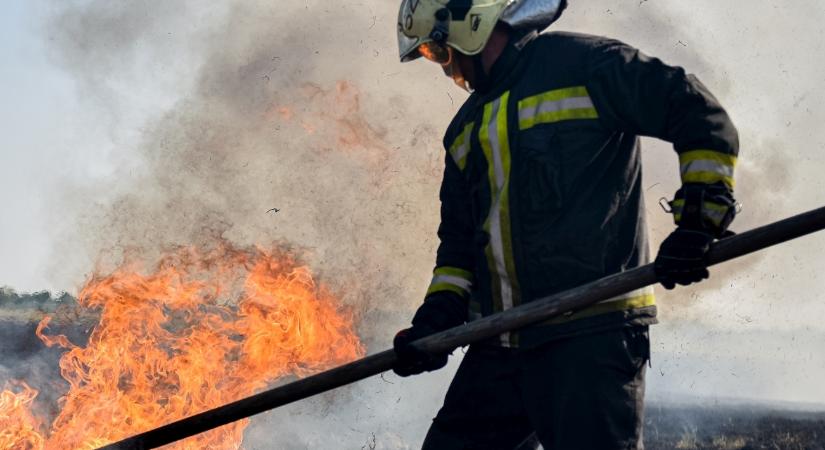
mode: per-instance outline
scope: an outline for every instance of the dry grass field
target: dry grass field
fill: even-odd
[[[725,405],[716,404],[705,406],[685,406],[661,404],[650,404],[647,409],[645,434],[646,448],[650,450],[680,449],[749,450],[825,450],[825,412],[807,412],[802,410],[764,405],[731,404]]]

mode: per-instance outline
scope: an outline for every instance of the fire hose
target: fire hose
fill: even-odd
[[[341,366],[171,423],[108,445],[101,449],[127,449],[131,450],[155,448],[339,387],[382,373],[392,368],[398,358],[393,350],[386,350]],[[604,300],[657,283],[652,263],[640,267],[609,276],[563,292],[539,299],[499,313],[421,339],[411,344],[426,353],[442,353],[558,316],[581,309]],[[714,243],[708,255],[708,265],[715,265],[809,234],[825,229],[825,207],[823,207],[726,238]]]

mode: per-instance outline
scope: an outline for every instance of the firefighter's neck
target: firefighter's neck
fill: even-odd
[[[510,34],[506,28],[502,27],[496,27],[481,53],[475,56],[460,55],[459,64],[462,73],[473,89],[478,90],[482,84],[488,84],[489,76],[494,65],[501,56],[509,42]],[[482,69],[485,73],[480,76],[476,72]],[[478,65],[476,58],[480,58],[480,68]]]
[[[482,65],[486,73],[490,75],[491,68],[501,55],[503,52],[510,39],[510,34],[506,28],[502,27],[496,27],[486,45],[481,53],[481,57]]]

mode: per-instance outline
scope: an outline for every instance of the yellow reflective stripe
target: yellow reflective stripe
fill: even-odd
[[[518,102],[519,111],[527,107],[539,105],[539,103],[557,101],[569,98],[578,97],[589,97],[589,94],[585,86],[578,86],[576,87],[572,87],[553,90],[523,99]]]
[[[511,308],[518,303],[518,286],[512,254],[512,241],[509,211],[508,189],[511,160],[509,143],[507,107],[510,93],[506,92],[499,98],[484,106],[483,124],[480,128],[479,135],[481,146],[488,164],[488,178],[490,185],[491,204],[488,216],[483,227],[490,237],[490,241],[485,249],[491,277],[494,308],[499,311]],[[509,347],[512,343],[510,333],[505,333],[501,335],[502,346]]]
[[[446,266],[435,268],[431,283],[427,291],[427,295],[437,292],[444,291],[451,291],[465,296],[469,294],[471,290],[473,277],[471,272],[459,268]]]
[[[554,123],[567,120],[588,119],[597,119],[598,115],[595,109],[591,108],[585,109],[573,109],[540,113],[536,115],[520,120],[519,125],[521,130],[525,130],[539,124]]]
[[[525,130],[542,123],[552,123],[566,120],[585,119],[598,119],[598,114],[587,91],[586,87],[580,86],[554,90],[523,99],[518,102],[519,129]]]
[[[547,325],[558,324],[609,313],[655,306],[655,296],[652,292],[628,297],[623,297],[617,300],[608,300],[574,313],[565,315],[551,319],[541,323]]]
[[[463,278],[467,280],[472,280],[473,276],[471,272],[466,270],[454,267],[446,266],[435,268],[434,273],[436,275],[448,275]]]
[[[680,170],[683,183],[689,182],[710,184],[722,181],[731,189],[735,188],[735,182],[733,178],[734,168],[737,162],[737,157],[735,156],[711,150],[690,150],[679,155],[680,163]]]
[[[426,295],[429,295],[437,292],[448,291],[454,292],[460,295],[465,296],[467,295],[467,291],[460,287],[450,283],[434,283],[429,286]]]
[[[471,281],[463,278],[449,275],[435,275],[431,281],[431,285],[447,283],[460,288],[464,290],[469,293],[472,285]]]
[[[735,167],[738,159],[736,156],[711,150],[692,150],[679,154],[680,165],[682,165],[701,160],[712,161],[724,166]]]
[[[625,302],[631,300],[636,300],[644,298],[653,299],[654,290],[652,286],[648,286],[643,288],[642,288],[619,295],[600,302],[598,304],[602,304],[618,302]]]
[[[711,221],[714,225],[719,226],[724,218],[728,211],[728,206],[716,204],[712,202],[707,201],[703,203],[703,218]],[[682,210],[684,206],[685,199],[678,199],[671,202],[672,211],[674,218],[674,222],[678,225],[681,220],[682,214]]]
[[[513,306],[520,305],[520,300],[518,294],[518,284],[516,276],[515,263],[513,256],[512,233],[509,206],[509,184],[511,168],[511,154],[509,140],[507,107],[509,99],[509,91],[502,96],[502,104],[504,105],[499,114],[497,122],[501,152],[502,163],[504,171],[504,178],[503,189],[501,193],[501,229],[503,248],[503,254],[506,272],[510,281],[510,285],[514,287],[513,298]]]
[[[735,183],[733,177],[723,175],[717,172],[699,171],[695,172],[690,172],[682,175],[682,183],[695,183],[712,184],[720,181],[726,184],[730,189],[734,189]]]
[[[467,124],[462,132],[451,145],[449,149],[449,152],[460,169],[463,171],[466,166],[467,156],[470,150],[470,136],[473,131],[474,123]]]
[[[493,153],[490,141],[488,124],[490,123],[493,111],[493,103],[489,103],[484,106],[482,123],[479,129],[479,141],[488,166],[488,181],[493,205],[495,204],[496,180],[493,162]],[[488,244],[485,248],[485,253],[491,280],[491,294],[494,311],[501,311],[502,307],[501,302],[501,284],[498,278],[498,274],[495,268],[495,259],[492,253],[492,246]],[[490,216],[488,216],[483,225],[484,230],[489,236],[491,233],[491,225]],[[490,215],[493,213],[493,206],[490,206]]]
[[[715,211],[723,212],[727,212],[728,208],[727,206],[718,204],[713,202],[706,201],[704,203],[704,207]],[[671,202],[673,208],[676,210],[677,208],[681,211],[684,206],[685,200],[683,199],[678,199]]]

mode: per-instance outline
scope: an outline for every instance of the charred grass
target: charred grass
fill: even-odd
[[[683,406],[655,404],[648,406],[645,421],[645,447],[649,450],[669,449],[758,450],[825,450],[825,412],[807,412],[797,409],[780,409],[767,406],[737,405]]]

